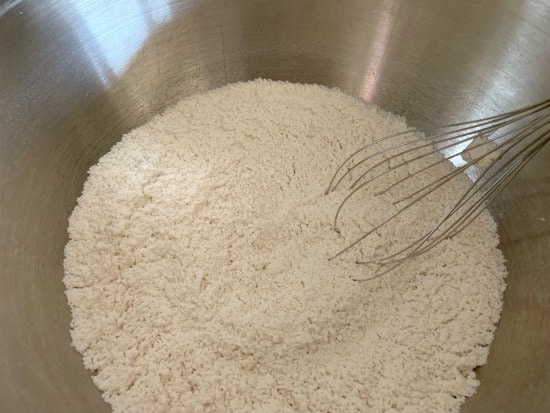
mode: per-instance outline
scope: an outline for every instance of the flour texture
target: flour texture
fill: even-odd
[[[260,80],[226,86],[202,95],[188,97],[125,136],[89,172],[89,176],[69,222],[69,241],[65,250],[65,287],[72,314],[71,333],[74,347],[82,353],[85,367],[92,372],[93,381],[116,412],[455,412],[478,385],[474,368],[485,363],[502,304],[505,270],[492,217],[486,212],[463,232],[379,279],[358,284],[352,278],[364,278],[367,267],[355,264],[357,258],[383,248],[386,234],[333,260],[327,260],[371,224],[385,217],[392,208],[389,197],[376,197],[366,188],[342,211],[342,232],[331,227],[335,211],[346,192],[324,193],[333,173],[343,160],[364,143],[407,128],[405,121],[332,88]],[[408,237],[412,226],[421,224],[448,202],[443,192],[430,208],[417,213],[413,221],[399,220],[392,238]],[[449,193],[464,189],[465,181],[449,185]]]

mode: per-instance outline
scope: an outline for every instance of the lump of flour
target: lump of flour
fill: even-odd
[[[505,272],[493,221],[487,212],[460,234],[382,278],[359,284],[350,278],[363,278],[366,270],[347,255],[328,261],[330,256],[349,243],[353,230],[338,233],[330,226],[343,192],[324,193],[332,174],[344,158],[362,144],[406,128],[404,121],[331,88],[259,80],[236,84],[185,99],[126,136],[93,167],[69,223],[70,238],[65,251],[65,290],[72,313],[72,338],[103,397],[118,412],[456,412],[465,398],[474,392],[478,383],[473,368],[484,364],[500,312]],[[357,202],[349,204],[341,221],[351,229],[386,216],[389,201],[365,192],[357,195]],[[393,236],[407,235],[407,222]],[[420,214],[415,218],[418,223],[430,216]],[[434,205],[445,203],[445,192]]]

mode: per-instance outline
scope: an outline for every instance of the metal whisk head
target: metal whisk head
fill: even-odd
[[[348,157],[336,171],[326,192],[332,192],[353,175],[354,179],[348,193],[336,211],[333,225],[337,229],[341,212],[347,203],[360,191],[384,178],[390,183],[375,192],[375,197],[398,189],[407,193],[394,202],[395,208],[385,219],[368,230],[331,258],[335,258],[348,251],[382,229],[397,217],[414,207],[418,207],[423,199],[442,188],[452,180],[465,174],[472,180],[471,184],[437,220],[434,226],[422,233],[416,239],[385,256],[367,261],[358,261],[358,264],[376,265],[378,269],[373,276],[359,281],[376,278],[389,272],[407,260],[427,252],[445,240],[454,237],[473,221],[516,175],[542,148],[550,139],[550,99],[521,109],[491,117],[424,130],[413,129],[381,138],[361,148]],[[440,174],[429,180],[416,180],[423,174]],[[397,173],[401,173],[395,182],[388,178]],[[423,182],[419,187],[413,182]]]

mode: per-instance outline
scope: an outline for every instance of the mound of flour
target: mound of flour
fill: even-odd
[[[322,87],[259,80],[227,86],[203,95],[187,98],[127,135],[89,171],[89,177],[69,223],[70,238],[65,251],[65,286],[72,313],[72,339],[95,383],[115,412],[440,412],[455,411],[478,384],[473,368],[484,364],[501,307],[505,271],[493,221],[487,213],[460,234],[382,278],[357,284],[350,277],[363,278],[367,268],[355,264],[353,255],[373,246],[360,246],[351,253],[328,262],[329,257],[350,242],[362,225],[382,219],[391,207],[388,200],[363,191],[347,207],[341,221],[348,231],[337,232],[330,226],[343,192],[324,193],[333,172],[347,155],[365,142],[406,128],[404,121],[337,91]],[[424,210],[392,235],[397,238],[430,217],[431,210]],[[446,202],[445,193],[432,204],[434,209]]]

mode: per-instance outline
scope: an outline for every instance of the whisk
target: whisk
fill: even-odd
[[[418,234],[418,238],[381,258],[356,262],[365,265],[377,265],[373,276],[356,281],[370,280],[386,274],[410,259],[426,253],[445,240],[454,237],[476,219],[483,210],[542,148],[550,139],[550,99],[539,103],[506,113],[472,121],[453,124],[426,130],[412,129],[378,139],[354,152],[342,163],[333,176],[326,192],[334,191],[353,173],[355,180],[335,213],[334,224],[336,230],[342,209],[356,194],[384,176],[390,182],[374,194],[379,196],[400,187],[409,192],[393,203],[397,206],[385,219],[368,230],[331,258],[335,258],[350,250],[380,230],[398,216],[418,205],[420,201],[434,192],[443,188],[452,180],[465,174],[473,181],[458,198],[437,220],[436,224],[425,232]],[[441,173],[419,188],[413,185],[414,176]],[[406,168],[406,176],[390,181],[388,175],[394,171],[405,171],[401,168]],[[441,168],[441,164],[447,164],[447,168]],[[450,162],[456,165],[449,169]]]

